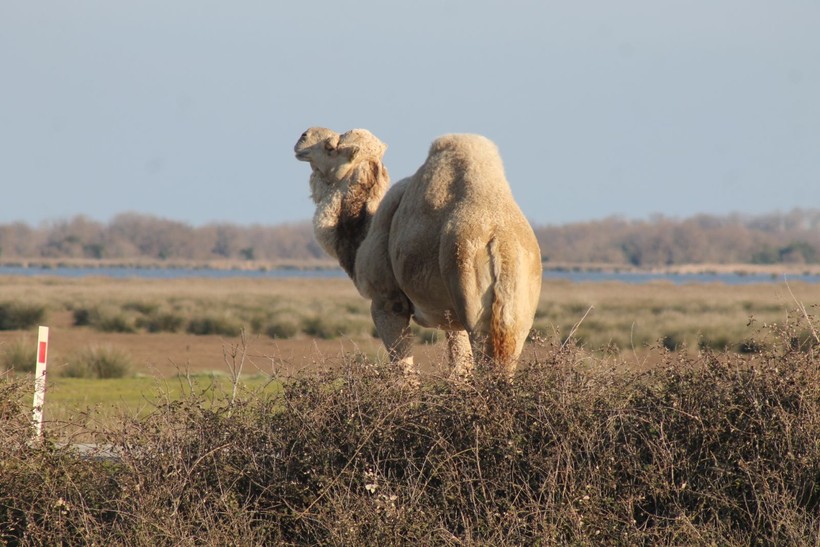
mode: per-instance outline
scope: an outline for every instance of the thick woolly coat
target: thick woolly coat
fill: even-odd
[[[357,286],[364,296],[374,299],[388,291],[400,290],[411,303],[413,317],[421,325],[451,330],[466,329],[473,349],[507,366],[518,357],[531,327],[540,293],[542,273],[540,249],[532,229],[514,199],[496,146],[482,135],[445,135],[432,143],[426,161],[414,175],[395,184],[382,201],[358,254],[356,273]]]
[[[541,288],[541,255],[534,233],[512,195],[496,145],[479,135],[446,135],[434,141],[424,163],[414,175],[394,184],[385,195],[390,180],[382,162],[386,146],[367,130],[356,129],[340,135],[322,128],[310,128],[295,145],[297,158],[312,163],[311,194],[318,207],[313,221],[317,240],[342,265],[364,297],[371,299],[371,312],[378,331],[393,360],[413,368],[409,330],[410,317],[422,325],[446,330],[450,357],[459,374],[468,373],[475,361],[491,360],[511,373],[531,327]]]

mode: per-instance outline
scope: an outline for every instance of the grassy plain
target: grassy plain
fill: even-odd
[[[43,323],[50,326],[50,417],[57,419],[92,405],[112,405],[136,411],[157,397],[157,381],[174,385],[178,376],[228,377],[232,370],[252,384],[272,375],[337,366],[357,354],[382,362],[386,354],[374,334],[368,306],[347,279],[136,279],[32,277],[0,277],[0,303],[43,307]],[[572,335],[585,352],[585,365],[607,365],[639,371],[658,363],[658,348],[691,353],[701,348],[747,352],[767,345],[761,327],[784,322],[800,301],[810,310],[820,303],[820,285],[779,283],[732,286],[721,284],[676,285],[664,282],[635,285],[620,283],[580,283],[545,281],[535,321],[535,340],[525,348],[523,363],[537,362]],[[128,361],[127,378],[104,380],[63,378],[89,350],[101,349],[114,351]],[[33,355],[37,328],[0,331],[0,361],[18,370],[25,367],[12,362]],[[417,360],[426,374],[446,375],[445,350],[435,331],[417,329]],[[799,333],[795,343],[806,344],[812,338],[809,330]],[[20,350],[31,345],[31,354]]]
[[[715,350],[748,351],[753,345],[766,342],[758,339],[762,326],[783,322],[794,312],[798,301],[810,309],[820,304],[820,285],[777,282],[769,284],[727,285],[718,283],[676,285],[666,282],[631,285],[620,283],[578,284],[555,282],[544,285],[534,327],[539,331],[564,336],[589,312],[575,331],[574,337],[589,350],[608,349],[612,352],[642,354],[648,348],[659,343],[671,350],[695,350],[708,347]],[[800,334],[802,340],[809,340],[809,330]]]

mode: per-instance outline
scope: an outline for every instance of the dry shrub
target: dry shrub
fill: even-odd
[[[36,367],[37,353],[36,345],[30,342],[27,337],[21,337],[14,341],[4,344],[0,343],[0,372],[7,370],[13,370],[18,373],[34,372]]]
[[[10,301],[12,302],[0,302],[0,330],[24,330],[42,323],[46,313],[46,309],[44,305]]]
[[[280,320],[270,322],[264,329],[265,334],[271,338],[278,339],[288,339],[292,338],[298,334],[300,330],[299,324],[293,319],[284,318]]]
[[[331,340],[341,337],[358,336],[362,336],[370,334],[372,330],[372,322],[369,318],[365,319],[348,314],[344,315],[339,315],[331,313],[322,313],[303,318],[301,328],[304,333],[310,336],[322,339]]]
[[[231,337],[238,336],[242,330],[242,323],[237,319],[231,316],[223,314],[224,315],[209,315],[193,318],[188,322],[187,332],[191,334],[200,335],[218,335]]]
[[[74,378],[88,378],[103,379],[122,378],[130,375],[133,369],[132,357],[127,353],[111,346],[89,346],[78,351],[70,356],[68,363],[61,371],[62,376]]]
[[[554,349],[545,361],[529,363],[511,383],[485,374],[464,385],[430,378],[419,390],[407,389],[396,370],[352,358],[343,370],[289,379],[280,395],[214,400],[193,389],[185,399],[160,406],[146,419],[127,421],[100,434],[100,441],[119,455],[116,460],[79,465],[64,451],[29,446],[14,429],[0,428],[0,523],[13,522],[1,531],[0,542],[41,543],[382,545],[663,544],[777,545],[817,544],[820,485],[820,351],[789,343],[802,331],[786,325],[757,353],[663,353],[664,364],[650,373],[634,374],[579,365],[588,359],[573,345]],[[47,486],[35,485],[44,468],[49,470]]]
[[[185,322],[185,318],[181,315],[177,313],[169,311],[162,311],[158,310],[137,319],[136,323],[137,327],[142,328],[151,333],[165,332],[169,332],[173,333],[181,330]]]
[[[137,331],[136,322],[136,312],[132,309],[127,310],[113,304],[108,303],[95,306],[83,306],[75,307],[72,311],[75,326],[88,326],[96,330],[104,332],[133,333]]]
[[[39,443],[31,440],[31,378],[14,379],[0,375],[0,545],[43,545],[107,543],[106,525],[115,517],[107,508],[110,501],[121,494],[115,478],[116,468],[104,462],[78,459],[74,452],[66,448],[59,448],[50,443]]]

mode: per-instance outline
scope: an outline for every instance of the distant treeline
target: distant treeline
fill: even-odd
[[[535,226],[545,263],[589,263],[651,267],[684,264],[820,264],[820,210],[799,210],[756,216],[735,215],[723,216],[701,215],[681,220],[659,216],[639,221],[614,217],[596,221],[554,226]],[[258,225],[246,226],[218,223],[197,227],[181,222],[135,213],[124,213],[104,224],[81,216],[33,227],[23,223],[0,225],[0,259],[67,258],[103,259],[218,260],[310,261],[328,258],[313,238],[310,222],[269,226]]]
[[[820,264],[820,210],[797,210],[790,212],[753,216],[735,214],[726,216],[700,215],[682,220],[658,216],[645,221],[639,221],[610,218],[598,221],[555,226],[540,227],[535,230],[546,262],[597,263],[652,267],[685,264]]]

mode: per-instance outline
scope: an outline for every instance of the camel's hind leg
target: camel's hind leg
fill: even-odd
[[[467,348],[460,353],[471,355],[470,368],[478,367],[480,369],[488,368],[494,354],[491,340],[489,336],[493,300],[492,285],[492,278],[488,270],[471,268],[471,264],[458,264],[447,273],[448,279],[448,288],[456,317],[466,330],[459,333],[459,345]]]
[[[408,382],[412,384],[418,384],[417,370],[414,364],[412,353],[412,340],[413,336],[409,326],[411,311],[409,302],[403,294],[398,294],[385,298],[373,299],[371,303],[371,314],[378,333],[388,352],[391,362],[399,365]]]
[[[470,377],[473,372],[473,357],[469,337],[466,331],[462,330],[455,331],[447,330],[445,334],[447,342],[448,354],[449,362],[452,367],[452,375],[454,379],[461,380]]]
[[[518,356],[529,329],[521,335],[515,326],[517,311],[515,274],[517,263],[508,257],[514,253],[502,253],[494,236],[482,247],[475,247],[473,255],[468,255],[451,265],[449,270],[445,272],[448,282],[448,287],[456,315],[468,332],[474,363],[477,368],[497,372],[509,377],[514,374]]]

